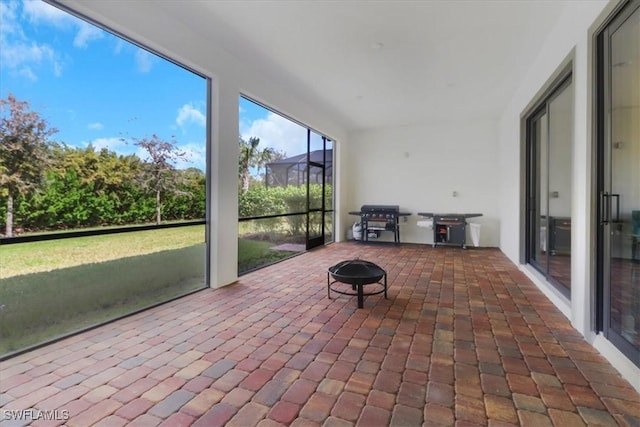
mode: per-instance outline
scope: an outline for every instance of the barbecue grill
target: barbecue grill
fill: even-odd
[[[349,212],[349,214],[360,216],[362,228],[362,241],[369,241],[369,238],[379,238],[382,231],[392,231],[394,234],[394,241],[396,244],[400,243],[400,235],[399,218],[402,216],[409,216],[411,213],[401,212],[398,205],[362,205],[360,211]]]
[[[434,238],[433,247],[440,245],[446,245],[461,246],[466,250],[466,219],[476,217],[482,216],[482,213],[468,213],[464,214],[450,213],[441,214],[435,213],[423,213],[419,212],[418,215],[432,221],[431,226],[433,228]]]

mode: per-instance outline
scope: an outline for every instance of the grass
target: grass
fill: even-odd
[[[204,287],[205,261],[205,225],[196,225],[186,227],[92,236],[55,240],[0,245],[0,354],[7,354],[115,318]],[[243,272],[287,258],[298,252],[270,249],[277,244],[282,243],[288,239],[279,235],[270,235],[272,241],[256,240],[254,235],[246,235],[239,239],[239,271]]]
[[[271,248],[275,246],[286,243],[299,243],[304,242],[304,236],[292,234],[287,222],[282,218],[267,219],[247,221],[240,221],[238,228],[238,273],[241,274],[266,265],[282,260],[298,253],[297,251],[276,250]]]
[[[0,353],[6,353],[50,339],[56,336],[96,324],[188,292],[195,289],[204,287],[204,243],[180,249],[169,250],[115,260],[60,269],[47,272],[16,276],[0,280]]]
[[[270,264],[289,257],[298,253],[294,251],[274,250],[270,248],[274,246],[274,243],[267,241],[262,241],[246,239],[238,239],[239,251],[238,272],[243,273],[249,271],[258,267]]]
[[[0,279],[26,274],[48,271],[91,263],[100,262],[163,251],[183,248],[204,242],[205,230],[205,225],[142,231],[105,235],[101,235],[6,245],[0,245]]]
[[[14,244],[0,246],[0,354],[6,354],[90,326],[94,325],[204,287],[205,257],[205,225],[197,225],[188,227],[139,231],[127,233]]]

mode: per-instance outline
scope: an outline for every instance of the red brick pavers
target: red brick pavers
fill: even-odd
[[[567,320],[498,249],[433,248],[420,245],[381,246],[341,243],[318,249],[242,277],[236,284],[217,290],[207,290],[1,362],[0,401],[6,425],[32,424],[7,419],[10,410],[58,411],[59,421],[37,421],[32,425],[105,426],[315,426],[562,426],[601,425],[640,426],[640,396],[571,326]],[[375,262],[388,271],[389,298],[378,295],[365,298],[364,309],[356,309],[356,298],[335,294],[327,298],[326,269],[340,261],[357,257]]]

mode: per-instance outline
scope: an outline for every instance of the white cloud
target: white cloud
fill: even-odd
[[[0,51],[0,59],[6,67],[19,72],[25,72],[20,69],[29,68],[31,76],[36,77],[32,65],[40,65],[44,63],[51,63],[54,73],[58,73],[61,69],[61,65],[57,59],[55,51],[49,46],[45,44],[39,44],[35,42],[31,42],[20,40],[8,40],[3,37],[2,44],[2,48]]]
[[[22,34],[22,30],[20,26],[17,21],[17,8],[18,4],[13,2],[6,2],[2,1],[4,2],[0,2],[0,21],[3,25],[0,25],[0,33],[4,42],[5,35],[9,35]]]
[[[123,39],[119,38],[118,37],[114,46],[114,54],[119,55],[127,45],[127,44]]]
[[[75,48],[85,49],[93,42],[106,37],[107,32],[43,1],[39,0],[8,1],[0,0],[0,46],[0,61],[9,72],[16,76],[22,76],[34,81],[38,79],[38,73],[43,73],[43,67],[48,66],[55,77],[61,77],[65,63],[62,54],[54,49],[57,38],[47,42],[31,39],[30,32],[36,30],[38,26],[49,26],[74,35],[72,43]],[[142,73],[148,73],[152,68],[156,60],[155,56],[140,48],[134,47],[125,51],[133,52],[136,70]],[[119,38],[114,37],[115,42],[114,51],[116,55],[130,45]]]
[[[103,149],[115,152],[120,155],[129,155],[134,154],[144,161],[150,161],[149,153],[143,148],[137,145],[132,141],[128,141],[120,137],[110,137],[108,138],[99,138],[89,141],[83,141],[80,146],[87,147],[90,145],[98,152]],[[185,153],[184,158],[173,162],[174,166],[179,169],[185,169],[191,167],[195,167],[204,171],[206,164],[206,146],[204,142],[193,142],[177,146],[179,150]]]
[[[95,123],[91,123],[88,125],[88,129],[93,130],[102,130],[104,127],[102,123],[96,122]]]
[[[73,41],[73,46],[77,48],[86,48],[91,41],[100,39],[104,37],[104,32],[99,28],[75,17],[61,10],[42,1],[37,1],[29,0],[23,2],[23,14],[28,21],[33,24],[45,24],[54,26],[63,29],[71,29],[77,32]]]
[[[116,137],[112,137],[110,138],[98,138],[89,142],[83,142],[83,145],[86,146],[92,145],[96,151],[100,151],[101,149],[105,148],[111,151],[114,151],[120,154],[130,153],[134,150],[124,141],[120,138]]]
[[[20,69],[17,72],[18,75],[24,78],[34,82],[38,80],[37,76],[29,66],[25,66]]]
[[[37,1],[30,0],[22,2],[23,12],[26,18],[32,23],[38,23],[45,22],[59,27],[67,25],[73,20],[69,14],[43,1]]]
[[[179,149],[185,152],[185,159],[175,162],[175,167],[179,169],[185,169],[191,167],[195,167],[200,169],[204,171],[206,163],[206,150],[205,143],[201,142],[202,143],[190,143],[180,146]]]
[[[10,73],[34,81],[38,79],[37,73],[42,72],[44,66],[49,67],[54,76],[60,77],[63,71],[64,63],[60,55],[51,44],[31,39],[25,31],[30,27],[34,28],[40,25],[48,25],[62,30],[77,31],[73,44],[76,48],[86,48],[91,41],[104,37],[104,32],[100,29],[77,18],[43,1],[28,0],[21,2],[0,2],[0,43],[3,47],[0,51],[0,60]]]
[[[59,60],[56,58],[54,58],[52,66],[53,68],[53,72],[55,77],[60,77],[62,76],[63,68],[63,62]]]
[[[78,24],[79,28],[78,32],[76,35],[73,42],[74,47],[81,48],[86,48],[90,41],[96,40],[100,39],[104,37],[104,32],[97,27],[92,25],[85,22],[81,22]]]
[[[144,49],[138,48],[135,54],[135,58],[136,68],[139,72],[144,73],[148,73],[151,69],[153,65],[154,60],[154,56]]]
[[[206,116],[191,103],[182,106],[178,111],[176,119],[176,123],[181,129],[191,124],[195,124],[203,127],[206,126]]]
[[[10,73],[34,81],[38,79],[37,73],[39,66],[50,65],[55,76],[60,76],[62,71],[62,64],[56,51],[49,44],[37,42],[28,38],[18,18],[18,5],[23,4],[23,13],[29,22],[33,22],[43,16],[56,14],[49,9],[56,9],[46,3],[31,1],[21,3],[15,2],[0,2],[0,40],[1,47],[0,52],[0,60]]]
[[[283,152],[289,157],[306,152],[307,130],[301,126],[277,114],[270,112],[266,118],[255,120],[243,129],[241,129],[241,135],[244,140],[248,140],[251,136],[260,138],[260,143],[259,148],[271,147],[278,151]]]

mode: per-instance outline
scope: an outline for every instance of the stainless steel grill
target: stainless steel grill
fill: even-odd
[[[427,213],[419,212],[418,215],[432,220],[433,236],[433,246],[442,245],[447,245],[460,246],[466,250],[466,228],[467,224],[466,219],[476,217],[483,216],[479,213],[468,213],[464,214],[448,213],[443,214],[433,213]]]
[[[394,234],[394,243],[400,243],[400,217],[410,215],[410,213],[400,212],[399,205],[362,205],[360,211],[348,213],[355,215],[359,215],[361,219],[362,231],[362,241],[368,241],[372,238],[379,238],[382,231],[392,231]]]

